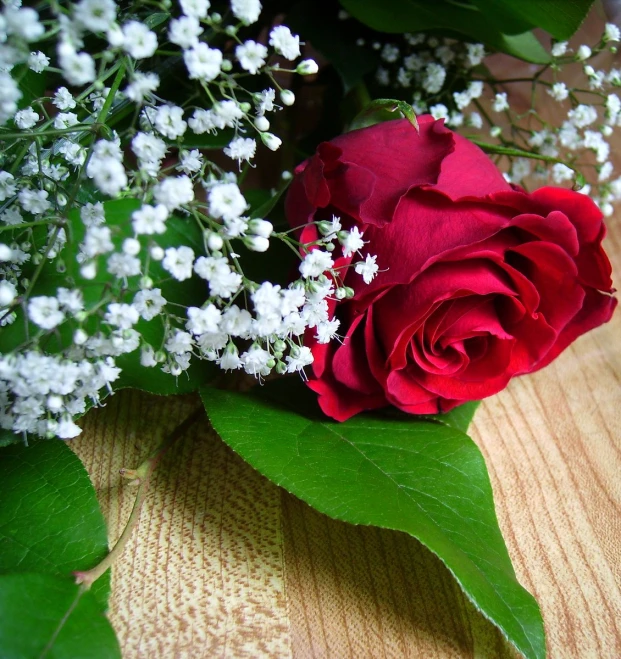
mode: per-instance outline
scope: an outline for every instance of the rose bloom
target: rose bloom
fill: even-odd
[[[309,386],[318,394],[321,407],[328,416],[342,421],[362,411],[391,405],[411,414],[442,413],[468,401],[481,399],[501,391],[512,377],[542,369],[580,335],[610,319],[617,302],[611,295],[611,266],[601,244],[605,232],[601,212],[587,196],[567,189],[544,187],[530,194],[508,183],[482,150],[429,116],[419,117],[420,135],[407,120],[391,121],[345,134],[318,147],[316,154],[298,167],[287,198],[287,215],[291,226],[302,226],[301,239],[305,244],[321,238],[314,222],[340,216],[344,230],[357,225],[367,242],[361,254],[376,254],[380,272],[368,286],[350,266],[344,282],[355,290],[353,298],[331,305],[341,323],[342,343],[318,344],[310,331],[305,339],[315,358]],[[339,246],[333,254],[336,268],[363,260],[358,254],[345,259]]]

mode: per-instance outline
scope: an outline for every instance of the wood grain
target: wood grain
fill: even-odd
[[[120,639],[125,659],[148,657],[272,657],[302,659],[320,657],[504,658],[517,656],[494,628],[475,611],[437,558],[405,534],[352,526],[326,518],[258,475],[200,424],[164,458],[142,514],[140,526],[113,572],[110,617]],[[512,382],[504,392],[483,402],[475,418],[472,434],[484,453],[492,480],[500,524],[520,581],[536,596],[543,610],[550,658],[616,659],[621,656],[621,420],[621,316],[618,312],[610,323],[580,339],[544,371]],[[135,467],[161,439],[199,404],[194,397],[164,398],[123,391],[86,417],[84,436],[71,444],[91,473],[114,541],[129,515],[134,488],[117,474],[121,466]],[[610,221],[607,245],[616,272],[621,272],[621,220]]]

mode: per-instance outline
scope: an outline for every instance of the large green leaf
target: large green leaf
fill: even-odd
[[[107,554],[108,548],[105,522],[89,477],[80,460],[62,440],[38,441],[29,448],[23,444],[2,448],[0,463],[0,573],[36,572],[69,577],[73,571],[91,569]],[[110,587],[108,573],[93,585],[92,593],[105,609]]]
[[[37,658],[56,659],[121,659],[120,649],[111,626],[91,592],[85,592],[69,579],[45,574],[22,573],[16,574],[0,575],[0,653],[3,659],[33,659]]]
[[[582,23],[594,1],[592,0],[474,0],[486,19],[492,22],[505,34],[513,34],[516,30],[521,31],[535,27],[542,28],[555,38],[559,40],[567,40],[575,33]]]
[[[487,18],[475,6],[441,0],[431,3],[426,0],[340,0],[342,5],[357,19],[376,30],[391,33],[430,31],[448,32],[452,35],[462,35],[467,39],[481,42],[494,49],[534,63],[546,63],[551,59],[536,37],[530,32],[504,34],[493,21]]]
[[[465,433],[444,423],[426,420],[392,418],[378,414],[360,415],[342,424],[328,420],[312,408],[304,390],[299,390],[289,381],[280,381],[248,394],[205,388],[200,392],[213,427],[227,444],[259,471],[318,510],[334,518],[357,524],[372,525],[406,532],[417,538],[444,561],[468,596],[482,613],[499,627],[509,640],[529,659],[545,657],[545,646],[542,618],[535,600],[517,581],[496,520],[490,482],[480,450]]]

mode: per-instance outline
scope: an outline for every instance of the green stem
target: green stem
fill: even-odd
[[[85,571],[74,572],[76,583],[81,584],[88,590],[96,580],[104,574],[114,563],[122,553],[130,538],[133,530],[138,524],[142,507],[146,499],[153,474],[163,455],[180,439],[184,436],[187,431],[204,413],[204,408],[201,406],[179,425],[150,456],[136,470],[126,469],[121,469],[121,475],[128,478],[139,480],[138,489],[130,517],[121,535],[113,548],[101,562],[92,569]]]

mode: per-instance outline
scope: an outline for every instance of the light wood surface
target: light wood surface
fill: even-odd
[[[209,431],[197,425],[163,460],[142,513],[140,525],[112,573],[110,616],[126,658],[273,657],[285,658],[343,657],[498,658],[516,656],[492,625],[475,612],[442,564],[416,541],[400,533],[350,526],[324,517],[258,475]],[[550,658],[616,659],[621,656],[621,477],[621,312],[611,322],[579,340],[545,371],[513,381],[507,390],[483,403],[476,415],[472,434],[485,456],[493,485],[500,524],[520,581],[536,596],[543,610]],[[120,467],[135,467],[163,437],[200,404],[195,397],[162,398],[123,391],[86,417],[84,435],[71,444],[91,473],[114,542],[128,517],[135,493],[132,484],[119,478]],[[607,244],[615,272],[621,273],[621,220],[611,219]]]

